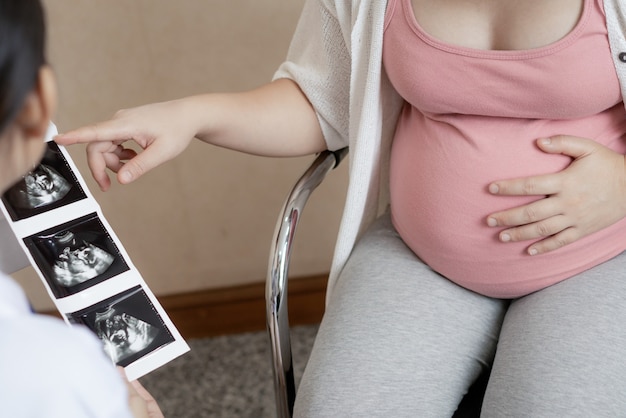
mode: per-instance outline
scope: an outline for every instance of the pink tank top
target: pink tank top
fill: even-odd
[[[582,15],[576,27],[561,40],[541,48],[519,51],[479,50],[452,45],[433,38],[421,29],[414,16],[410,0],[389,0],[384,34],[383,63],[393,85],[407,102],[400,117],[392,148],[390,178],[392,220],[403,240],[431,268],[462,286],[488,296],[504,298],[518,297],[549,286],[608,260],[626,249],[626,219],[554,252],[530,257],[525,251],[531,242],[500,243],[497,229],[486,226],[486,217],[493,212],[522,205],[538,198],[491,196],[486,189],[491,181],[562,171],[571,162],[569,157],[542,153],[534,144],[537,138],[561,134],[590,138],[622,154],[626,153],[626,115],[609,47],[602,0],[585,0]]]

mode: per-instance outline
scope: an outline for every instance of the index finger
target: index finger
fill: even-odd
[[[54,141],[62,145],[71,145],[80,143],[101,142],[105,141],[116,142],[124,141],[133,137],[128,128],[121,124],[115,119],[106,121],[78,128],[58,135],[54,137]]]

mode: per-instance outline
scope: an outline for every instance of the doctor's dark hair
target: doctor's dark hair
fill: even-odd
[[[43,8],[39,0],[0,0],[0,133],[2,133],[16,116],[21,108],[26,97],[33,89],[37,83],[39,70],[45,63],[45,18]]]

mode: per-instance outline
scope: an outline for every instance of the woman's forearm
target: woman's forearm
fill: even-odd
[[[198,127],[196,137],[211,144],[251,154],[276,157],[305,155],[323,151],[326,147],[316,114],[309,102],[297,85],[289,79],[280,79],[254,90],[240,93],[208,94],[189,97],[184,99],[193,119],[193,124]]]

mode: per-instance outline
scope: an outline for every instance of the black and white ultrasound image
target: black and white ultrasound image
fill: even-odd
[[[24,238],[24,242],[53,293],[59,299],[76,293],[109,279],[129,270],[129,267],[109,234],[96,213],[92,213],[69,222]]]
[[[104,350],[115,364],[124,367],[175,340],[141,286],[137,286],[83,310],[67,315],[70,322],[85,325],[96,334],[103,344]]]
[[[40,163],[2,195],[2,199],[12,220],[16,221],[34,216],[59,207],[81,200],[87,197],[65,158],[56,143],[49,141],[45,153]]]

